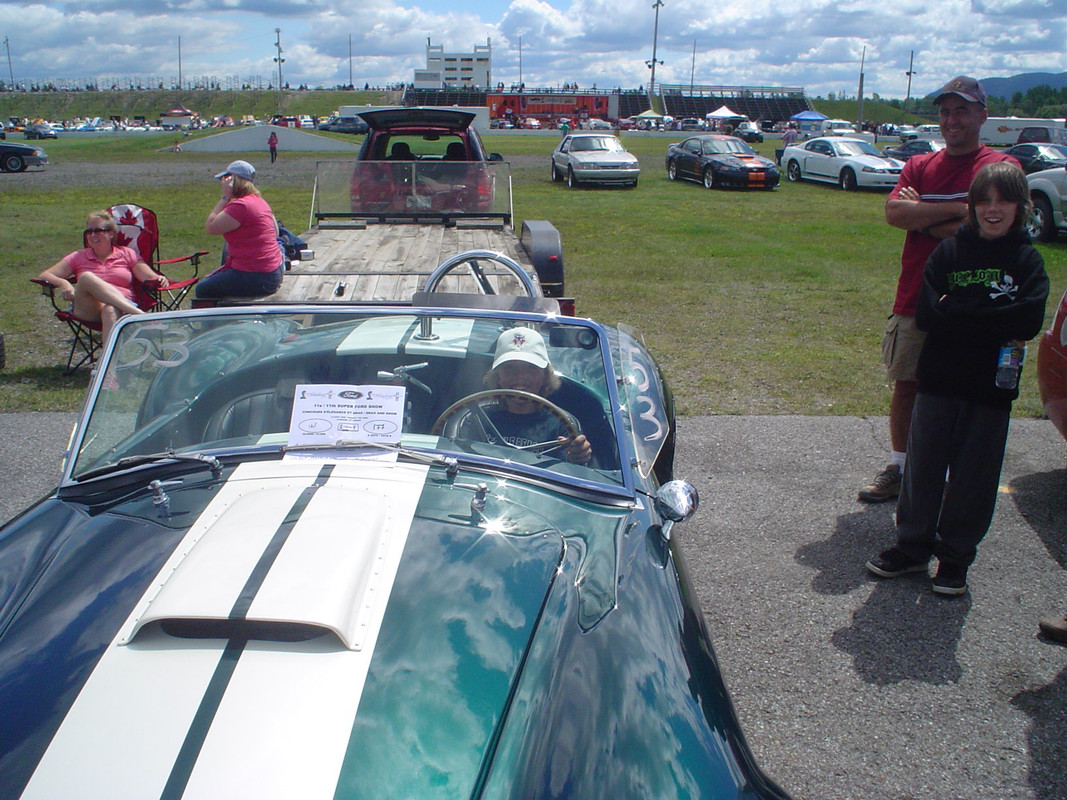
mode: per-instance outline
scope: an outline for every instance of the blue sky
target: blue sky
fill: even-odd
[[[46,4],[0,0],[0,78],[28,84],[47,80],[174,83],[180,71],[184,81],[212,75],[226,87],[252,81],[265,85],[275,79],[275,28],[281,29],[284,80],[291,85],[331,86],[349,82],[374,86],[410,81],[414,70],[425,65],[426,37],[450,50],[466,50],[493,41],[493,81],[543,87],[574,83],[584,86],[635,88],[648,82],[653,40],[654,0],[521,0],[482,2],[471,0],[367,0],[345,3],[328,0],[102,0],[91,3],[53,2]],[[1067,72],[1067,0],[760,0],[665,0],[659,11],[656,82],[805,87],[811,96],[856,92],[862,57],[866,96],[904,97],[910,53],[915,53],[912,95],[928,94],[957,73],[1000,78],[1024,72]]]

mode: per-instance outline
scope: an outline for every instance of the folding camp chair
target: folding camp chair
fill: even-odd
[[[198,281],[198,269],[201,256],[207,255],[208,251],[198,251],[189,255],[166,259],[160,259],[159,229],[156,214],[149,209],[135,204],[128,203],[111,206],[108,210],[117,222],[118,233],[115,244],[133,248],[152,269],[167,275],[167,267],[188,261],[192,269],[192,276],[181,281],[172,280],[165,290],[150,284],[144,288],[155,301],[152,307],[145,309],[151,311],[161,311],[177,309]]]
[[[164,274],[164,266],[189,261],[194,275],[182,281],[173,281],[164,289],[154,282],[134,281],[134,300],[138,307],[147,312],[177,309],[198,280],[199,260],[209,251],[198,251],[190,255],[168,259],[159,259],[159,239],[157,217],[151,210],[135,204],[119,204],[107,209],[118,223],[115,244],[130,247],[153,269]],[[50,299],[57,319],[65,323],[73,336],[64,374],[71,374],[84,364],[95,362],[101,343],[101,323],[77,318],[56,295],[54,286],[39,279],[32,279]],[[83,236],[83,246],[89,245]]]

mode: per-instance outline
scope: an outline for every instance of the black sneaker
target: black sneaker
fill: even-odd
[[[929,559],[915,560],[896,547],[891,547],[866,562],[866,569],[878,577],[893,578],[912,572],[927,572]]]
[[[967,567],[952,564],[940,561],[931,589],[938,594],[948,596],[958,596],[967,592]]]
[[[858,492],[857,499],[864,502],[877,503],[897,498],[900,494],[902,475],[900,467],[896,465],[890,465],[876,476],[873,481]]]

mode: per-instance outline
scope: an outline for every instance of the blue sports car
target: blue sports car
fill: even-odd
[[[494,798],[737,798],[785,800],[786,795],[756,767],[728,697],[671,528],[696,510],[697,492],[672,474],[674,423],[670,393],[636,332],[560,315],[556,301],[539,298],[440,296],[430,293],[410,304],[220,308],[126,317],[116,327],[91,386],[56,490],[0,530],[0,798],[302,798]],[[520,389],[503,385],[505,365],[540,369],[540,381]]]

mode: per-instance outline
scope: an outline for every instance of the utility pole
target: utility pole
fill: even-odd
[[[282,113],[283,83],[283,74],[282,65],[285,60],[281,55],[283,50],[280,41],[280,28],[276,28],[275,31],[277,38],[275,44],[277,51],[277,56],[273,59],[278,65],[278,81],[279,103],[278,112]]]
[[[178,40],[178,87],[180,91],[183,87],[182,66],[181,41],[181,37],[179,35]]]
[[[663,61],[657,61],[656,55],[657,51],[658,31],[658,24],[659,8],[665,5],[661,0],[656,0],[653,6],[655,13],[653,45],[652,57],[651,61],[646,61],[646,65],[650,68],[651,72],[649,87],[649,98],[651,104],[654,96],[655,73],[656,63],[663,64]]]
[[[352,53],[352,36],[350,33],[348,39],[349,49],[349,87],[354,89],[353,76]]]
[[[917,73],[913,72],[914,51],[911,51],[909,63],[909,68],[906,74],[907,76],[907,92],[904,104],[906,109],[907,104],[910,99],[910,95],[912,76]]]
[[[690,93],[692,94],[694,90],[695,68],[695,59],[697,42],[694,39],[693,47],[691,65],[691,70]]]
[[[866,48],[864,45],[861,58],[861,67],[859,75],[858,96],[858,110],[857,114],[858,118],[857,122],[859,131],[863,131],[864,79],[865,52]]]
[[[13,91],[14,87],[14,83],[9,39],[6,35],[4,41],[7,54],[7,58],[9,69],[9,74],[10,86]]]

